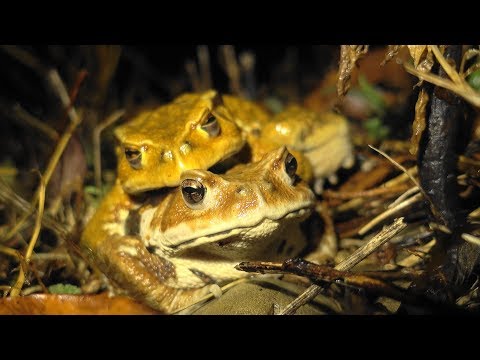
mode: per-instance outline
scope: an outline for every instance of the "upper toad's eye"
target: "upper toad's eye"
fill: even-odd
[[[137,170],[141,168],[142,166],[141,162],[142,158],[142,154],[140,150],[136,149],[129,148],[125,148],[125,155],[127,160],[132,168]]]
[[[220,127],[218,122],[215,116],[211,114],[210,114],[207,119],[205,123],[201,125],[202,130],[206,131],[210,137],[215,137],[219,135],[220,131]]]
[[[196,205],[202,202],[206,193],[206,189],[201,182],[193,179],[185,179],[181,184],[182,195],[187,205]]]
[[[296,173],[297,167],[298,166],[296,158],[291,154],[290,153],[286,156],[285,161],[285,170],[290,177],[293,178],[294,178]]]

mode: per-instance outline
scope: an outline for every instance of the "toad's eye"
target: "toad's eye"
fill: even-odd
[[[136,149],[129,148],[125,148],[125,156],[131,167],[136,170],[141,169],[142,165],[141,162],[142,158],[142,154],[140,150]]]
[[[295,157],[291,154],[290,153],[286,156],[285,161],[285,170],[290,177],[293,178],[294,178],[297,170],[297,161]]]
[[[182,195],[187,205],[197,205],[201,203],[205,197],[206,189],[201,182],[193,179],[186,179],[182,181],[181,186]]]
[[[220,127],[216,117],[214,115],[210,114],[207,119],[205,123],[201,125],[202,130],[206,131],[210,137],[215,137],[219,135],[220,131]]]

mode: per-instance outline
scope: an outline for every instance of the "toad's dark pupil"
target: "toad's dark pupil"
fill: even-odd
[[[207,120],[201,127],[203,130],[207,132],[210,137],[215,137],[219,135],[220,131],[220,127],[218,122],[215,116],[214,115],[210,115]]]
[[[141,163],[142,155],[140,151],[139,150],[131,149],[125,149],[125,155],[127,160],[133,169],[140,169],[141,167]]]
[[[295,157],[291,154],[288,154],[285,160],[285,169],[288,175],[293,178],[295,175],[297,168],[297,161]]]
[[[187,179],[182,182],[182,194],[185,201],[190,204],[196,204],[202,201],[205,195],[205,187],[199,182],[195,180],[191,179]]]

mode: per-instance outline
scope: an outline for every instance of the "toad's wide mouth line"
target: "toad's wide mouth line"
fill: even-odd
[[[243,231],[255,228],[267,221],[278,221],[284,219],[302,217],[310,213],[313,207],[314,206],[306,206],[289,212],[283,216],[276,218],[263,218],[252,225],[246,226],[238,226],[233,229],[230,229],[210,234],[184,240],[181,243],[173,245],[165,245],[172,251],[177,252],[184,247],[193,243],[200,240],[217,237],[218,239],[211,243],[215,243],[223,241],[230,235],[232,236],[238,234]]]

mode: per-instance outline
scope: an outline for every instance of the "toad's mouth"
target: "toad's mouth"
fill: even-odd
[[[253,224],[249,224],[244,226],[236,225],[235,228],[207,234],[195,238],[183,239],[179,242],[175,244],[167,245],[162,246],[162,250],[171,256],[175,256],[188,249],[194,248],[199,249],[208,245],[210,248],[212,245],[223,248],[230,247],[234,247],[242,242],[243,246],[248,246],[248,244],[254,244],[259,237],[265,238],[280,228],[280,224],[291,222],[298,222],[302,221],[308,217],[312,210],[312,206],[305,206],[287,213],[280,217],[270,218],[266,217],[259,220]]]

